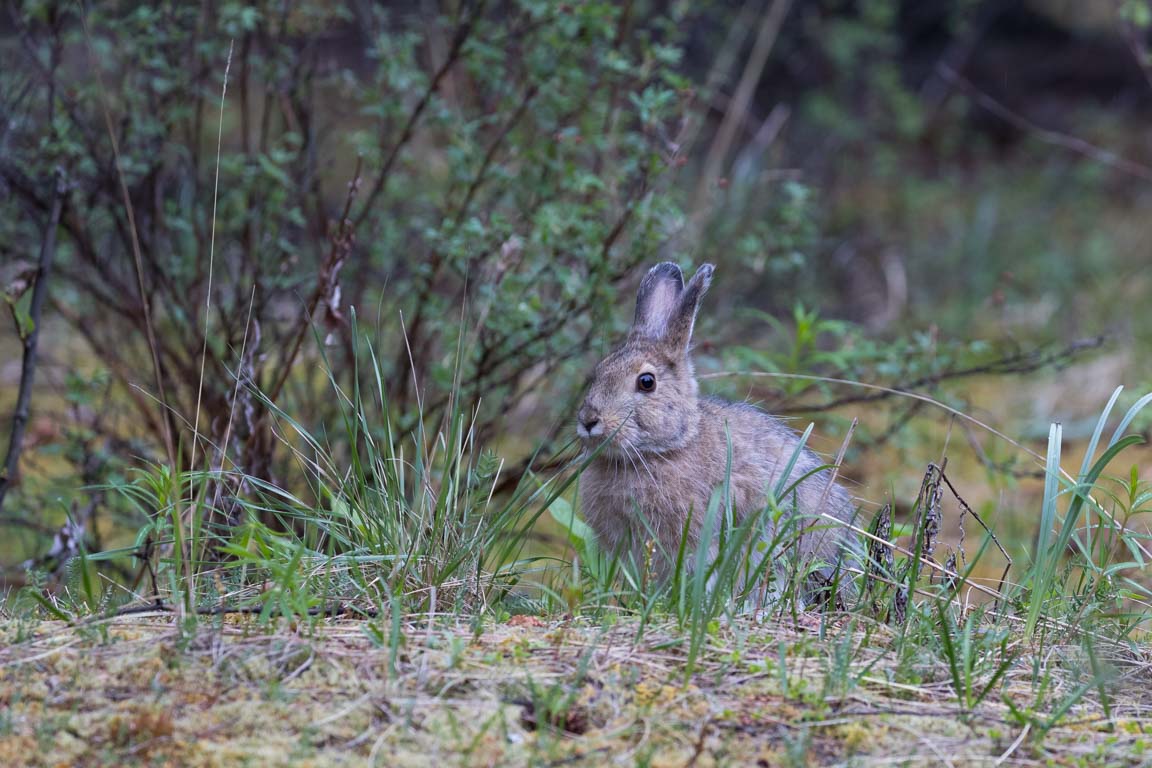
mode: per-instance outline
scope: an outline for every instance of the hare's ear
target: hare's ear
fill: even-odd
[[[663,337],[664,341],[678,351],[687,350],[693,331],[695,318],[702,298],[709,288],[714,270],[714,266],[710,264],[702,264],[680,294],[675,310],[670,318]]]
[[[653,267],[644,278],[638,290],[635,315],[631,335],[655,340],[663,338],[677,311],[684,288],[683,276],[679,267],[671,262],[664,262]]]

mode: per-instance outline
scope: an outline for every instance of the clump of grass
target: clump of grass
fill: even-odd
[[[412,611],[485,612],[539,563],[521,556],[535,520],[568,489],[577,477],[529,478],[509,494],[495,495],[503,463],[495,454],[476,444],[476,421],[455,396],[437,425],[419,419],[412,434],[397,435],[383,382],[382,366],[371,344],[366,341],[365,375],[353,378],[376,383],[370,390],[345,391],[327,368],[331,396],[339,405],[340,423],[312,429],[254,390],[274,419],[273,431],[295,457],[298,474],[290,487],[234,469],[178,473],[159,465],[114,488],[151,518],[137,544],[154,541],[161,556],[153,578],[159,600],[176,599],[190,577],[197,586],[193,599],[200,612],[255,611],[265,618],[329,615],[347,610],[370,616]],[[191,547],[178,546],[180,508],[194,509]],[[343,433],[333,440],[332,427]]]
[[[1103,501],[1118,501],[1101,483],[1104,471],[1127,448],[1144,441],[1142,436],[1124,434],[1139,412],[1152,401],[1152,394],[1144,395],[1130,407],[1114,431],[1100,456],[1095,456],[1110,415],[1124,388],[1117,387],[1098,420],[1086,450],[1079,473],[1075,478],[1065,476],[1060,467],[1062,436],[1061,424],[1053,424],[1049,436],[1041,519],[1033,562],[1023,579],[1026,592],[1027,617],[1026,632],[1032,634],[1057,603],[1076,602],[1094,605],[1100,586],[1108,592],[1112,580],[1119,578],[1137,595],[1144,599],[1152,597],[1152,592],[1125,574],[1142,571],[1149,555],[1148,536],[1125,528]],[[1117,542],[1132,559],[1114,561]],[[1066,557],[1070,549],[1076,554],[1071,560]]]

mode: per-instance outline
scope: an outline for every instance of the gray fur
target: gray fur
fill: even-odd
[[[578,481],[583,515],[606,549],[645,562],[647,541],[655,534],[657,554],[653,563],[660,574],[666,576],[688,519],[688,544],[695,547],[713,490],[722,486],[728,473],[729,439],[731,444],[730,489],[738,519],[766,507],[768,492],[777,485],[800,442],[796,434],[779,420],[747,404],[700,397],[689,350],[695,313],[710,283],[713,267],[704,264],[686,286],[676,265],[666,262],[651,269],[639,288],[634,326],[624,345],[599,362],[579,414],[577,430],[589,453],[609,439]],[[849,496],[824,469],[800,483],[794,496],[781,501],[782,508],[796,507],[804,530],[794,554],[807,563],[835,564],[851,546],[852,532],[821,514],[847,523],[855,513]],[[806,448],[800,452],[788,484],[826,463]],[[642,372],[656,375],[655,392],[640,392],[636,381]]]

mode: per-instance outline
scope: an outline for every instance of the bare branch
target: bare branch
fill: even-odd
[[[409,115],[399,137],[389,152],[360,211],[352,222],[352,229],[359,228],[373,208],[376,201],[384,189],[400,153],[412,137],[415,127],[444,78],[459,59],[463,49],[483,11],[485,2],[481,2],[468,19],[460,24],[455,33],[450,49],[444,61],[434,74],[423,94]]]
[[[1068,361],[1083,352],[1101,347],[1107,341],[1103,335],[1074,341],[1056,351],[1032,350],[1019,352],[982,364],[965,368],[941,371],[909,381],[896,383],[884,390],[868,394],[848,395],[818,403],[788,405],[786,401],[771,408],[774,414],[785,415],[831,411],[846,405],[883,401],[912,390],[936,386],[944,382],[984,375],[1026,374]]]

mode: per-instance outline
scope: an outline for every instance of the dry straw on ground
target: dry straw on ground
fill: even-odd
[[[763,622],[741,621],[714,627],[696,672],[685,680],[682,635],[672,626],[647,627],[638,642],[638,626],[628,618],[607,629],[578,619],[554,622],[517,615],[500,624],[473,626],[448,617],[429,627],[426,618],[402,622],[403,644],[396,653],[371,641],[370,623],[328,619],[307,633],[301,625],[262,630],[251,616],[223,617],[217,627],[183,639],[169,614],[124,617],[85,625],[6,623],[0,659],[0,765],[76,765],[624,765],[1144,765],[1152,720],[1151,669],[1145,656],[1126,647],[1101,650],[1119,672],[1111,687],[1110,719],[1092,695],[1084,696],[1058,726],[1041,734],[1042,711],[1023,724],[1001,701],[989,699],[968,714],[960,709],[947,671],[929,663],[913,670],[918,684],[895,682],[910,675],[890,653],[898,628],[827,622],[813,616]],[[1004,679],[1004,697],[1024,709],[1036,698],[1026,669],[1018,667]],[[1038,664],[1074,662],[1076,648],[1054,646]],[[848,665],[836,667],[835,656],[852,647]]]

